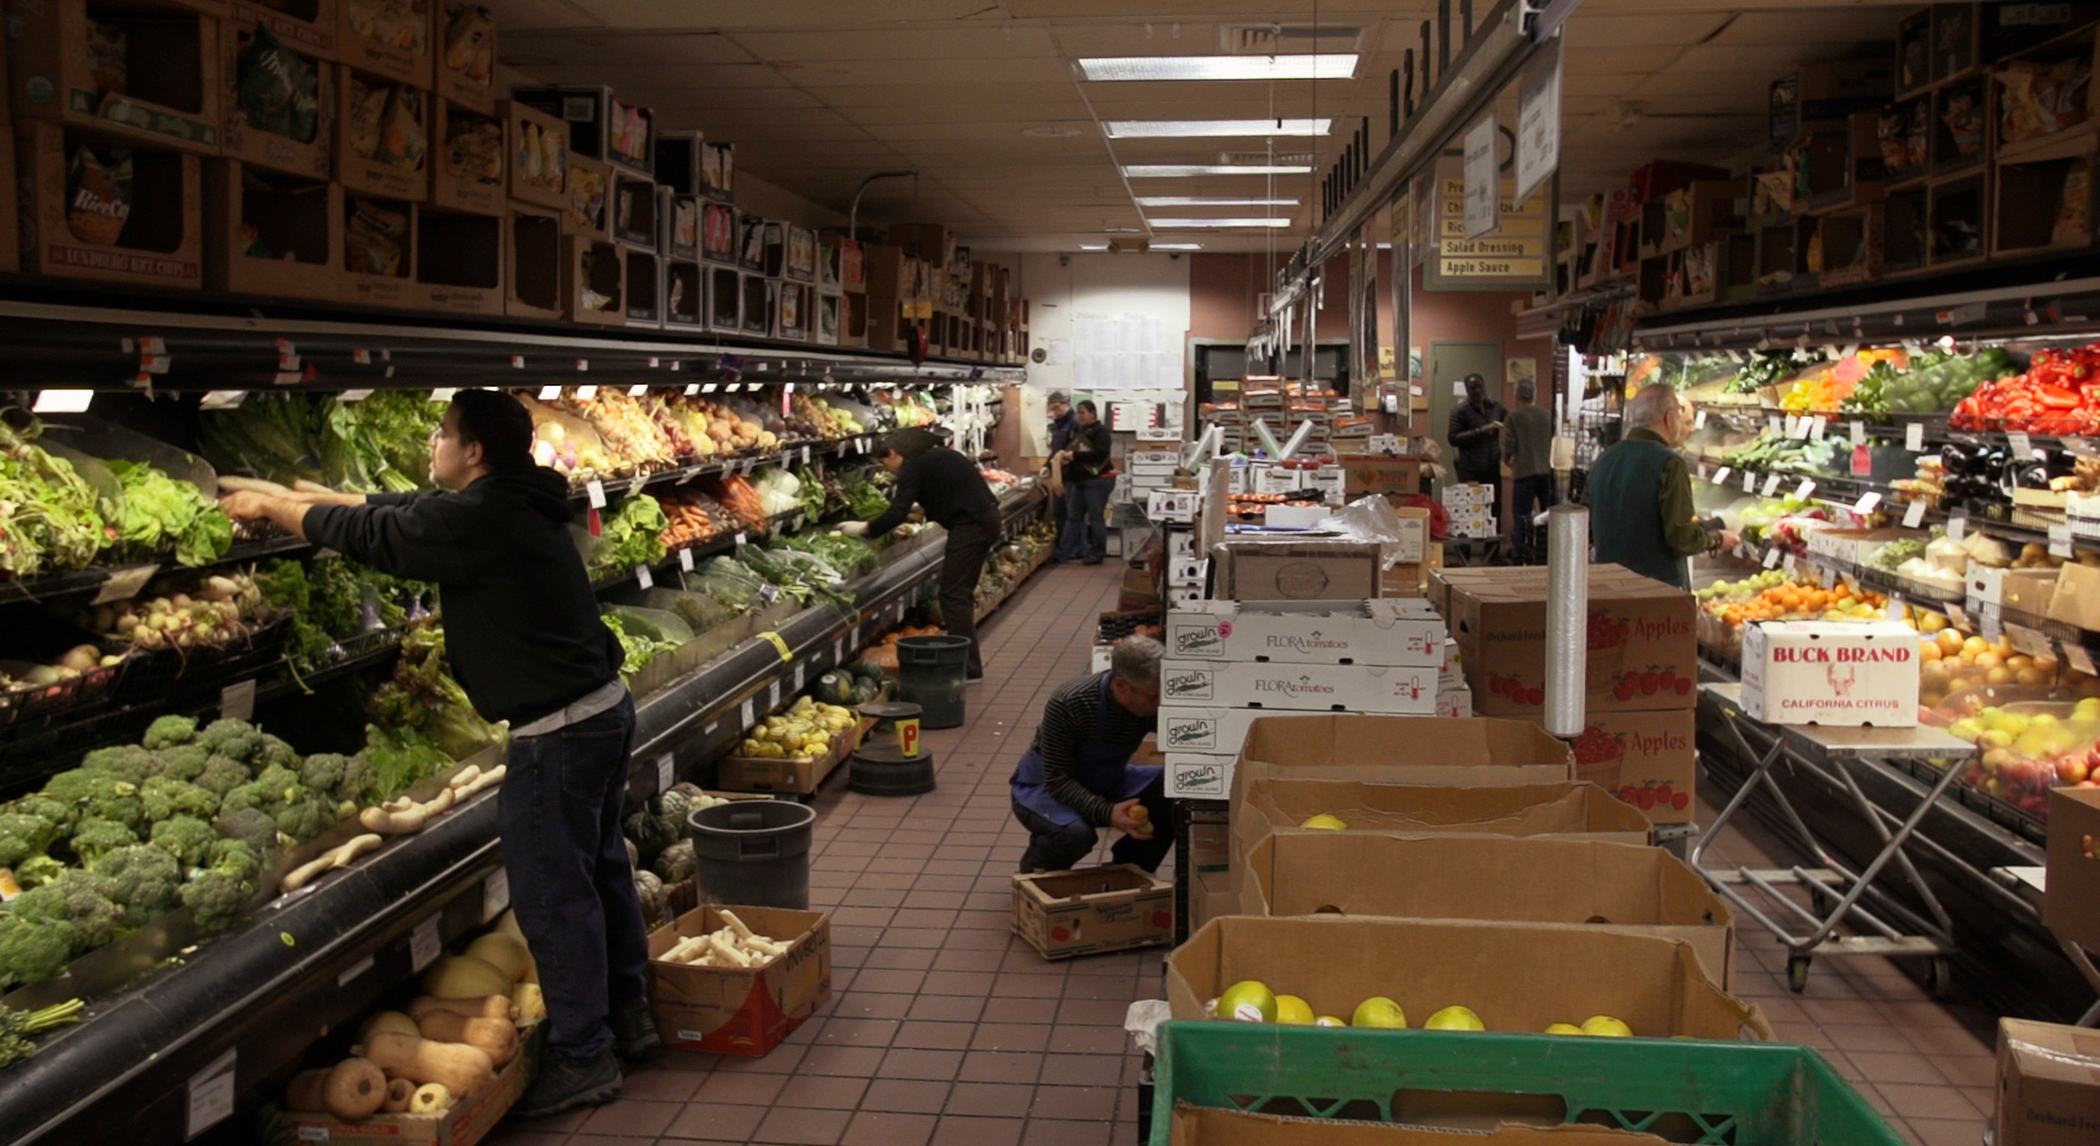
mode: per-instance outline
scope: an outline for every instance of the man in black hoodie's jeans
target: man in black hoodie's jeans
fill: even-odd
[[[221,503],[236,518],[265,518],[316,543],[391,574],[439,583],[450,668],[483,718],[509,721],[512,737],[498,811],[513,907],[537,965],[548,1013],[549,1043],[539,1078],[515,1109],[527,1118],[612,1099],[624,1081],[614,1057],[634,1059],[661,1047],[646,1000],[646,936],[620,825],[635,709],[618,674],[622,648],[599,618],[595,595],[565,526],[573,516],[565,478],[532,462],[532,423],[519,402],[497,391],[463,390],[455,397],[432,441],[431,479],[448,492],[364,495],[235,493]]]

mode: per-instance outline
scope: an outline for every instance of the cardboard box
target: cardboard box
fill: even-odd
[[[1155,491],[1148,496],[1146,517],[1155,522],[1194,522],[1201,496],[1192,491]]]
[[[1471,690],[1462,688],[1441,688],[1437,696],[1435,715],[1442,718],[1469,718],[1473,716]]]
[[[1693,599],[1689,592],[1636,575],[1616,566],[1590,567],[1587,679],[1589,712],[1694,708],[1697,665]],[[1444,613],[1460,646],[1477,710],[1485,715],[1535,718],[1543,714],[1547,586],[1542,570],[1444,570],[1449,595]]]
[[[608,165],[572,153],[569,157],[566,178],[567,195],[563,209],[564,233],[611,241],[613,237],[611,200],[612,174]]]
[[[344,200],[344,238],[341,245],[344,261],[339,278],[339,297],[344,303],[395,308],[421,308],[427,300],[417,278],[419,204],[402,200],[346,194]],[[359,239],[360,234],[384,235],[384,256],[392,258],[390,274],[370,260],[381,257],[381,243]]]
[[[1370,599],[1313,601],[1211,601],[1167,614],[1164,641],[1170,658],[1215,661],[1269,661],[1285,663],[1408,666],[1441,666],[1446,635],[1442,620],[1422,601]]]
[[[21,195],[21,267],[25,272],[77,279],[198,290],[202,285],[203,241],[200,160],[196,155],[164,150],[131,149],[133,198],[115,245],[79,238],[69,224],[69,161],[77,146],[91,142],[106,159],[109,148],[104,140],[49,121],[27,120],[16,123],[15,157]]]
[[[343,195],[339,184],[251,170],[237,160],[206,160],[204,166],[204,284],[208,290],[331,301],[339,300],[343,233]]]
[[[717,763],[717,786],[723,790],[805,794],[813,793],[826,777],[858,747],[872,721],[864,719],[833,737],[830,749],[822,757],[791,759],[727,756]]]
[[[430,201],[434,207],[486,215],[507,215],[510,198],[507,175],[515,159],[504,119],[442,98],[434,102]]]
[[[1166,958],[1167,996],[1173,1019],[1203,1019],[1205,1004],[1233,982],[1252,978],[1305,999],[1316,1014],[1349,1015],[1361,1000],[1379,994],[1393,999],[1416,1024],[1444,1006],[1461,1003],[1474,1009],[1489,1030],[1531,1032],[1598,1014],[1616,1016],[1643,1037],[1740,1038],[1745,1030],[1769,1040],[1771,1031],[1757,1008],[1712,985],[1689,944],[1655,937],[1550,925],[1321,916],[1290,918],[1230,916],[1213,920]]]
[[[87,0],[53,0],[47,3],[8,5],[7,48],[12,114],[18,121],[85,128],[138,145],[218,156],[222,146],[221,21],[172,4],[155,9],[96,8],[91,18]],[[96,25],[123,32],[128,76],[126,95],[105,98],[101,91],[89,34]],[[223,3],[212,6],[223,14]]]
[[[433,14],[433,0],[338,0],[337,58],[351,66],[422,90],[433,87],[436,25]]]
[[[507,316],[553,319],[562,317],[562,271],[564,256],[564,241],[558,211],[529,207],[514,198],[503,228],[506,285],[504,311]]]
[[[434,55],[434,87],[439,99],[489,115],[495,115],[498,102],[494,79],[497,52],[495,19],[488,8],[455,0],[444,0],[436,15],[439,28]]]
[[[1376,542],[1304,538],[1271,541],[1237,538],[1216,544],[1212,552],[1218,598],[1230,600],[1328,600],[1377,598],[1381,594],[1381,548]]]
[[[1600,1127],[1575,1125],[1537,1126],[1510,1121],[1485,1129],[1474,1123],[1482,1114],[1470,1104],[1464,1130],[1451,1132],[1418,1125],[1272,1116],[1231,1109],[1177,1105],[1172,1116],[1170,1146],[1656,1146],[1666,1139]],[[1535,1116],[1531,1102],[1516,1096],[1507,1115],[1512,1119]],[[1484,1116],[1493,1119],[1502,1116],[1491,1111]]]
[[[254,167],[325,180],[332,176],[334,160],[334,133],[339,129],[337,103],[340,94],[335,64],[300,51],[297,45],[286,43],[314,72],[317,80],[314,131],[311,139],[303,140],[269,131],[253,124],[239,100],[240,57],[248,48],[257,26],[235,20],[222,25],[219,40],[221,84],[220,103],[224,110],[221,154]]]
[[[1225,870],[1197,870],[1190,875],[1191,900],[1188,911],[1188,927],[1192,934],[1213,919],[1236,913],[1237,907],[1230,876]]]
[[[1391,510],[1398,519],[1399,528],[1396,540],[1387,544],[1385,556],[1390,561],[1405,564],[1420,564],[1426,560],[1431,542],[1432,531],[1430,510],[1425,508],[1399,507]]]
[[[607,240],[575,234],[562,234],[561,295],[564,317],[571,321],[598,325],[619,326],[625,324],[625,287],[627,250]],[[587,289],[594,298],[609,300],[605,306],[593,306],[584,298]]]
[[[1320,665],[1265,662],[1167,660],[1162,664],[1162,700],[1180,705],[1274,709],[1305,712],[1351,712],[1414,715],[1433,715],[1437,690],[1437,670],[1421,666]]]
[[[434,101],[420,88],[345,67],[337,67],[338,91],[335,104],[340,118],[336,131],[336,177],[349,193],[420,202],[429,199],[433,150],[427,147],[416,166],[399,165],[362,152],[361,148],[384,147],[386,118],[397,113],[411,115],[429,137],[433,127]],[[381,109],[377,131],[359,131],[356,125],[369,119],[374,107]]]
[[[673,259],[666,264],[664,278],[664,325],[668,328],[704,329],[706,317],[706,273],[700,264]]]
[[[558,85],[512,88],[512,99],[530,104],[568,124],[570,154],[617,166],[627,173],[646,179],[654,179],[655,129],[653,110],[616,97],[611,87],[592,85]]]
[[[616,240],[637,249],[653,253],[662,247],[663,221],[659,213],[660,200],[654,182],[618,172],[613,172],[609,200],[611,232]]]
[[[2061,939],[2100,951],[2100,788],[2059,787],[2051,790],[2048,799],[2049,832],[2046,865],[2045,925]]]
[[[2059,569],[2056,587],[2046,614],[2048,619],[2090,630],[2100,630],[2100,569],[2070,563]]]
[[[1415,495],[1420,492],[1420,460],[1412,457],[1368,456],[1339,457],[1339,467],[1342,471],[1344,494],[1350,498],[1375,494]]]
[[[664,221],[663,251],[673,259],[695,263],[701,256],[701,221],[704,205],[697,196],[676,193],[669,186],[659,185],[659,215]]]
[[[1113,864],[1056,872],[1018,874],[1012,877],[1012,929],[1048,960],[1171,943],[1173,936],[1174,887],[1133,865]]]
[[[417,225],[417,278],[424,291],[423,306],[436,312],[502,316],[506,311],[506,292],[510,280],[505,263],[507,218],[492,215],[426,210],[420,210]]]
[[[498,114],[505,122],[505,135],[509,150],[506,166],[509,196],[515,201],[561,210],[568,206],[566,178],[568,159],[567,128],[561,120],[515,100],[499,101]]]
[[[1790,621],[1749,625],[1742,635],[1742,707],[1747,716],[1770,723],[1914,727],[1917,723],[1919,676],[1918,634],[1912,627],[1897,621],[1861,622]]]
[[[261,0],[232,0],[227,18],[233,24],[248,27],[263,26],[294,51],[323,60],[334,61],[338,59],[338,0],[305,0],[296,11],[284,11]]]
[[[1284,719],[1317,718],[1315,714],[1279,713],[1263,709],[1217,706],[1176,706],[1162,706],[1157,715],[1157,736],[1164,751],[1235,757],[1245,740],[1248,729],[1259,719]]]
[[[1356,831],[1305,831],[1268,835],[1255,845],[1236,881],[1240,914],[1287,916],[1322,914],[1565,924],[1683,941],[1693,946],[1712,983],[1729,990],[1735,973],[1733,914],[1699,874],[1661,848],[1590,841],[1493,837],[1410,838]]]
[[[1262,765],[1243,774],[1242,780],[1261,775],[1357,780],[1388,783],[1481,785],[1564,781],[1572,778],[1569,748],[1527,722],[1485,719],[1451,720],[1426,717],[1327,714],[1311,718],[1259,719],[1250,725],[1238,752],[1243,763]]]
[[[664,961],[659,957],[682,939],[711,932],[725,925],[716,905],[704,905],[649,935],[650,999],[654,1021],[667,1047],[750,1056],[764,1056],[824,1004],[831,994],[832,958],[828,916],[824,913],[731,905],[728,909],[755,932],[789,944],[789,950],[761,968],[747,969],[695,966]]]
[[[1697,814],[1696,712],[1687,710],[1672,712],[1594,712],[1588,714],[1585,730],[1574,745],[1576,778],[1595,782],[1657,823],[1688,823]]]
[[[1314,528],[1329,515],[1329,510],[1325,504],[1272,504],[1264,507],[1262,524],[1270,528],[1307,529]]]
[[[1223,800],[1229,798],[1237,756],[1230,754],[1171,752],[1165,756],[1164,775],[1165,794],[1170,798]]]
[[[344,1121],[324,1113],[290,1112],[271,1107],[264,1116],[268,1141],[320,1141],[351,1146],[473,1146],[487,1137],[535,1079],[543,1051],[542,1022],[523,1030],[520,1052],[496,1074],[494,1081],[478,1093],[458,1100],[440,1116],[378,1113],[358,1122]]]
[[[2100,1033],[2087,1028],[2001,1017],[1998,1032],[1998,1072],[1994,1146],[2070,1146],[2091,1143],[2100,1132]]]
[[[625,280],[625,308],[626,326],[659,329],[664,323],[663,301],[665,288],[663,261],[656,252],[630,249],[626,253]]]

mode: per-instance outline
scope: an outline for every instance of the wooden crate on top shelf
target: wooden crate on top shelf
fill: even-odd
[[[504,120],[507,145],[506,168],[509,194],[513,201],[559,210],[567,207],[566,173],[568,164],[567,128],[561,120],[515,100],[499,100],[498,115]]]
[[[510,202],[507,175],[514,161],[505,119],[439,97],[432,115],[431,205],[442,209],[494,216],[507,215]]]
[[[658,130],[655,139],[654,179],[660,184],[670,187],[676,194],[698,196],[703,194],[702,168],[704,155],[704,134],[695,130]]]
[[[1949,82],[1933,91],[1932,133],[1929,152],[1931,172],[1936,178],[1962,174],[1982,169],[1990,160],[1995,145],[1996,129],[1993,102],[1994,86],[1988,76],[1977,75]]]
[[[1856,112],[1840,125],[1811,125],[1789,150],[1796,166],[1798,180],[1796,207],[1811,212],[1848,209],[1880,201],[1885,173],[1878,133],[1879,115],[1875,112]]]
[[[1936,270],[1982,261],[1989,254],[1990,182],[1985,172],[1932,181],[1928,200],[1928,227],[1930,236],[1929,265]]]
[[[2024,162],[2001,162],[1992,170],[1992,176],[1990,256],[2001,259],[2085,249],[2093,244],[2093,217],[2096,204],[2092,144],[2100,137],[2086,136],[2087,149],[2083,154]]]
[[[344,201],[343,267],[339,279],[339,296],[344,303],[401,309],[420,308],[428,302],[417,278],[419,204],[408,200],[346,193]]]
[[[1881,277],[1884,254],[1884,215],[1880,203],[1830,213],[1819,217],[1817,239],[1820,250],[1819,285],[1824,288],[1850,286],[1872,281]]]
[[[267,28],[277,39],[300,53],[329,61],[340,60],[338,41],[339,31],[338,0],[232,0],[227,17],[236,25]]]
[[[433,102],[425,90],[349,66],[335,69],[339,85],[336,103],[339,119],[336,131],[336,177],[349,193],[419,202],[429,199],[431,180],[431,154],[427,145],[415,150],[403,146],[404,139],[389,128],[389,119],[412,120],[427,142],[432,124]]]
[[[629,248],[625,254],[625,307],[626,325],[631,327],[660,328],[664,325],[665,266],[663,258],[658,252]]]
[[[285,298],[339,301],[343,235],[343,196],[340,184],[251,168],[237,160],[204,160],[204,286],[211,290]]]
[[[1756,243],[1755,266],[1759,297],[1771,297],[1789,294],[1806,287],[1807,283],[1800,281],[1805,274],[1805,241],[1816,225],[1813,218],[1783,216],[1763,222],[1755,228]]]
[[[2002,161],[2014,163],[2043,158],[2061,158],[2083,138],[2100,133],[2100,77],[2093,73],[2100,61],[2100,26],[2089,26],[2025,50],[2000,65],[1992,74],[1997,149]]]
[[[696,262],[671,258],[665,262],[663,293],[663,324],[666,329],[706,329],[707,270]]]
[[[741,327],[743,333],[758,336],[768,336],[773,324],[773,297],[768,280],[762,274],[742,273],[739,278]]]
[[[653,181],[615,171],[612,175],[609,198],[610,222],[613,239],[632,248],[653,253],[662,245],[662,219],[659,212],[660,199]]]
[[[507,293],[511,280],[505,265],[507,216],[425,209],[419,213],[417,232],[417,279],[423,293],[423,307],[437,312],[495,316],[507,313]]]
[[[1898,24],[1895,41],[1895,86],[1897,99],[1903,100],[1918,94],[1933,83],[1932,67],[1934,58],[1932,35],[1933,9],[1928,7],[1907,15]]]
[[[869,345],[869,296],[865,293],[848,293],[840,296],[840,318],[838,344],[843,347],[865,347]]]
[[[768,282],[772,313],[770,337],[799,342],[811,342],[815,307],[812,288],[802,282],[779,280]]]
[[[433,14],[433,0],[338,0],[338,58],[350,66],[425,90],[433,87],[436,26]]]
[[[625,326],[626,249],[603,237],[569,233],[562,235],[561,296],[564,317],[574,322],[606,326]]]
[[[1984,5],[1968,2],[1935,4],[1931,10],[1931,80],[1941,82],[1964,78],[1977,72],[1982,62],[1981,53],[1979,9]]]
[[[1756,298],[1758,294],[1757,271],[1757,237],[1744,231],[1723,236],[1715,240],[1717,249],[1718,301],[1742,301]]]
[[[677,193],[673,188],[659,184],[658,189],[658,213],[663,221],[663,240],[661,250],[671,259],[686,262],[698,262],[700,255],[701,244],[700,233],[703,202],[695,195]]]
[[[562,293],[562,268],[565,255],[560,212],[513,202],[503,226],[505,276],[504,315],[555,320],[563,316]]]
[[[8,47],[12,113],[17,121],[59,124],[96,131],[137,144],[216,156],[222,149],[223,63],[219,45],[222,21],[207,13],[225,14],[224,2],[200,6],[168,0],[90,13],[86,0],[50,0],[46,3],[8,5]],[[97,60],[122,56],[122,92],[108,91],[111,66]]]
[[[498,97],[494,75],[497,47],[495,18],[488,8],[459,0],[443,0],[435,16],[440,30],[435,40],[434,87],[437,95],[446,102],[492,116],[497,113]]]
[[[334,173],[334,135],[341,127],[337,101],[341,94],[336,75],[337,65],[280,39],[279,49],[291,53],[291,64],[310,70],[315,77],[317,100],[311,124],[294,125],[287,122],[257,124],[239,99],[244,71],[241,60],[252,51],[258,53],[254,66],[272,70],[284,65],[263,55],[256,44],[257,26],[234,20],[222,25],[220,40],[222,90],[219,99],[225,111],[221,154],[253,167],[326,180]],[[278,127],[304,127],[306,138],[280,131]]]
[[[40,120],[16,122],[14,157],[22,225],[19,260],[22,271],[76,279],[191,289],[202,287],[203,242],[200,157],[185,152],[137,146],[133,141]],[[75,176],[72,165],[82,147],[90,148],[104,172],[116,163],[111,151],[128,150],[131,167],[130,202],[127,215],[110,181],[94,184]]]

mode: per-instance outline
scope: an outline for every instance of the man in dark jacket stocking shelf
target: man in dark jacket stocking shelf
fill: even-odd
[[[928,521],[941,525],[948,535],[938,582],[944,629],[951,635],[970,638],[966,679],[975,680],[983,678],[981,653],[975,638],[975,594],[984,566],[1000,538],[1001,520],[998,501],[977,465],[959,452],[942,445],[932,432],[919,427],[894,430],[886,439],[882,464],[897,477],[889,509],[869,523],[851,522],[839,527],[846,535],[882,537],[904,523],[914,503],[924,509]]]

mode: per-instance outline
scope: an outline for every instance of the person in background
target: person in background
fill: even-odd
[[[1063,455],[1068,517],[1055,554],[1060,561],[1082,560],[1085,565],[1102,565],[1106,554],[1106,508],[1115,484],[1116,474],[1110,457],[1112,440],[1109,428],[1100,421],[1093,401],[1083,400],[1076,406],[1076,423]]]
[[[1095,848],[1100,827],[1114,828],[1124,834],[1112,845],[1111,862],[1133,864],[1155,872],[1172,847],[1175,836],[1174,809],[1164,796],[1164,768],[1128,763],[1144,738],[1156,730],[1163,645],[1148,636],[1131,636],[1114,645],[1111,669],[1065,682],[1050,697],[1032,743],[1010,779],[1015,817],[1031,834],[1019,867],[1021,873],[1069,870]]]
[[[1515,389],[1516,408],[1509,414],[1503,437],[1503,453],[1512,474],[1512,532],[1519,563],[1532,564],[1541,561],[1541,528],[1534,523],[1535,515],[1557,504],[1557,493],[1550,460],[1554,428],[1552,414],[1535,404],[1536,386],[1530,379],[1518,382]]]
[[[1068,393],[1057,389],[1048,395],[1046,407],[1050,419],[1048,446],[1049,456],[1054,459],[1066,449],[1078,420],[1071,410]],[[1056,528],[1056,536],[1061,542],[1068,517],[1068,499],[1060,495],[1049,498],[1050,520]]]
[[[1001,518],[998,501],[977,465],[921,427],[895,430],[885,439],[884,467],[897,476],[890,508],[871,522],[845,522],[839,530],[849,536],[883,536],[903,524],[914,503],[924,508],[928,521],[941,525],[947,534],[938,587],[944,627],[950,635],[970,638],[966,678],[979,681],[985,673],[975,628],[975,594],[986,560],[1000,540]]]
[[[1736,546],[1739,538],[1730,530],[1709,531],[1695,516],[1688,466],[1675,449],[1685,436],[1688,420],[1673,388],[1663,383],[1642,388],[1624,409],[1625,437],[1602,454],[1591,469],[1586,489],[1595,562],[1619,564],[1637,573],[1682,588],[1689,588],[1688,557]]]
[[[236,519],[264,518],[314,543],[391,574],[438,583],[450,668],[481,717],[511,722],[506,779],[498,790],[498,820],[516,918],[540,972],[550,1036],[538,1077],[514,1113],[532,1118],[613,1099],[624,1083],[616,1057],[638,1059],[662,1047],[646,1000],[648,943],[620,824],[636,715],[619,675],[622,647],[600,619],[595,595],[567,527],[573,513],[566,478],[533,462],[531,417],[513,397],[491,390],[461,390],[431,440],[431,478],[443,491],[367,494],[234,492],[220,503]]]
[[[1501,504],[1501,438],[1507,413],[1499,401],[1486,396],[1484,378],[1477,373],[1467,375],[1463,380],[1467,401],[1452,410],[1449,419],[1447,438],[1454,450],[1454,470],[1458,483],[1485,484],[1491,487],[1494,515],[1499,523]]]

